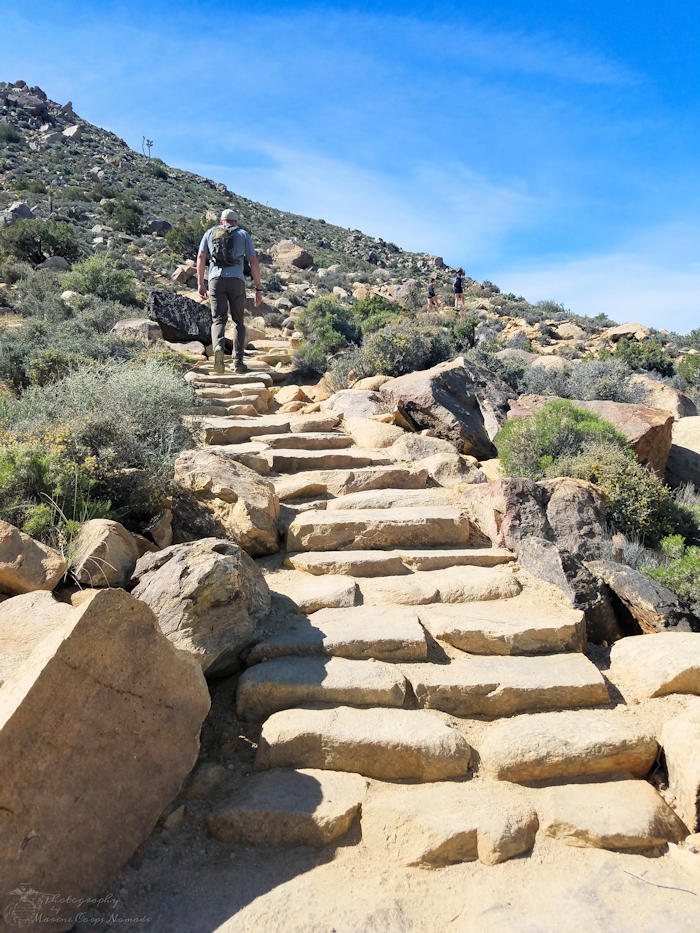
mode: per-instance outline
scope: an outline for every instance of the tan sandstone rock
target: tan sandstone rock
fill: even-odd
[[[233,459],[225,450],[204,448],[182,452],[175,462],[175,479],[189,495],[175,499],[175,520],[176,538],[183,540],[205,536],[227,537],[254,555],[268,554],[279,550],[277,522],[279,517],[279,501],[272,484],[247,467]]]
[[[685,417],[674,423],[672,431],[672,444],[667,463],[666,480],[673,486],[678,486],[689,482],[700,488],[700,416]]]
[[[68,899],[99,894],[149,834],[197,759],[201,724],[209,708],[209,695],[199,667],[161,636],[150,609],[119,589],[97,591],[77,609],[57,611],[53,625],[0,688],[0,914],[17,899],[10,894],[21,884]],[[67,929],[71,922],[46,929]],[[46,598],[41,612],[49,612]]]
[[[611,651],[610,666],[610,677],[627,698],[638,699],[661,696],[672,693],[685,693],[700,694],[700,633],[664,632],[655,634],[631,636],[616,642]]]
[[[573,846],[603,848],[616,851],[635,850],[656,850],[670,842],[678,842],[687,835],[687,829],[654,788],[644,781],[623,780],[600,783],[573,784],[543,789],[538,792],[535,802],[544,834]]]
[[[35,540],[7,522],[0,521],[0,591],[12,595],[31,592],[37,590],[53,590],[66,572],[68,564],[59,552]]]
[[[368,782],[358,775],[310,769],[304,770],[279,769],[259,774],[246,783],[243,793],[210,814],[207,819],[208,831],[221,842],[271,847],[308,845],[315,846],[327,845],[344,834],[358,815]]]
[[[76,553],[71,565],[71,571],[78,583],[91,587],[115,586],[124,587],[129,582],[137,561],[144,552],[144,548],[133,534],[118,522],[105,519],[92,519],[82,524],[77,538]]]
[[[675,799],[674,808],[689,830],[694,833],[700,832],[700,711],[696,710],[674,718],[664,725],[661,735],[661,742],[664,752],[668,771],[669,791]]]
[[[159,552],[145,555],[137,563],[133,579],[137,582],[132,594],[150,606],[156,617],[161,630],[176,646],[194,657],[208,675],[224,674],[236,668],[240,652],[252,641],[257,624],[270,610],[270,592],[261,571],[245,551],[229,541],[210,538],[185,544],[174,545]]]
[[[364,448],[377,449],[389,447],[405,433],[402,428],[368,418],[351,416],[344,420],[344,429],[353,439],[357,445]]]
[[[630,378],[630,383],[643,391],[645,403],[650,406],[671,411],[676,420],[690,416],[695,416],[699,413],[693,401],[677,389],[658,380],[645,375],[633,374]]]

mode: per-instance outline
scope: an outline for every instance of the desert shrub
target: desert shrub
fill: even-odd
[[[681,535],[673,535],[664,538],[661,542],[661,548],[665,561],[655,568],[646,568],[645,572],[651,577],[674,591],[677,595],[696,615],[700,617],[700,547],[687,545]]]
[[[571,476],[592,482],[599,486],[606,497],[607,519],[616,531],[637,536],[648,546],[655,546],[662,537],[676,532],[693,534],[694,520],[692,514],[675,500],[672,492],[648,467],[641,464],[630,449],[611,444],[607,438],[587,444],[578,454],[559,458],[547,468],[547,476]]]
[[[89,199],[98,202],[104,199],[111,199],[117,197],[118,192],[112,187],[104,182],[98,181],[93,186],[88,195]]]
[[[37,264],[54,255],[59,255],[72,262],[79,258],[81,250],[76,235],[69,224],[52,221],[46,222],[36,219],[21,219],[6,227],[0,229],[0,252],[22,261]]]
[[[522,393],[565,398],[570,398],[569,378],[571,374],[569,370],[548,369],[543,366],[530,366],[526,367],[519,385],[519,389]]]
[[[45,321],[62,321],[71,314],[71,310],[60,299],[61,287],[59,274],[49,270],[36,270],[21,278],[12,297],[12,303],[15,311],[25,317],[30,317]]]
[[[333,392],[351,387],[359,379],[377,374],[364,348],[352,348],[333,358],[326,377]]]
[[[23,142],[23,138],[17,129],[11,125],[6,123],[0,123],[0,143],[8,145],[15,144],[20,144]]]
[[[32,272],[32,266],[25,262],[18,261],[12,257],[0,258],[0,281],[4,282],[11,285],[15,284]]]
[[[628,450],[626,439],[612,425],[593,413],[576,407],[569,401],[558,399],[546,404],[529,418],[514,418],[506,422],[494,440],[505,474],[511,476],[521,476],[539,479],[554,465],[562,459],[576,456],[593,443],[600,442],[624,451]]]
[[[93,295],[99,298],[124,304],[136,303],[138,282],[132,270],[118,268],[110,258],[100,254],[96,254],[73,266],[72,270],[64,275],[61,280],[63,287],[87,295]]]
[[[512,357],[498,358],[490,348],[486,349],[490,344],[485,344],[477,344],[477,347],[465,353],[466,358],[472,362],[484,367],[500,378],[518,394],[523,394],[523,379],[528,366],[524,361]],[[480,326],[477,330],[477,340],[479,331]]]
[[[296,349],[293,356],[293,364],[298,372],[303,375],[320,375],[324,373],[328,364],[328,355],[324,347],[318,344],[313,344],[307,341],[303,341]]]
[[[207,228],[200,219],[190,223],[183,222],[175,225],[171,230],[166,233],[165,239],[168,246],[175,255],[184,259],[192,259],[197,253],[202,237]]]
[[[26,359],[25,370],[26,378],[31,385],[44,386],[62,379],[74,370],[91,363],[91,358],[77,351],[65,349],[61,347],[47,347],[36,351]]]
[[[463,352],[474,347],[476,342],[476,331],[479,320],[475,313],[466,318],[456,319],[452,332],[452,338],[455,348],[459,352]]]
[[[155,159],[151,159],[147,164],[145,169],[146,173],[155,178],[163,180],[167,180],[169,176],[161,160]]]
[[[643,393],[630,382],[630,370],[622,360],[613,359],[611,360],[586,360],[573,367],[569,379],[569,397],[585,400],[601,399],[622,402],[639,401]]]
[[[321,345],[326,355],[337,351],[352,343],[358,343],[361,338],[361,331],[355,322],[349,309],[340,305],[334,297],[322,296],[311,300],[298,319],[298,327],[306,339],[315,346]]]
[[[399,322],[386,325],[368,336],[364,343],[363,348],[368,365],[374,372],[392,376],[399,376],[417,370],[427,369],[451,357],[454,349],[447,332],[442,328],[416,325],[404,322]]]
[[[272,272],[264,277],[264,285],[267,292],[274,293],[278,293],[283,291],[285,286],[285,281],[276,272]]]
[[[665,354],[662,346],[657,340],[641,341],[621,339],[616,345],[613,355],[614,359],[621,361],[630,369],[640,371],[655,371],[664,376],[670,376],[674,374],[674,366],[672,360]],[[607,351],[602,351],[601,358],[605,358]]]
[[[700,387],[700,354],[690,354],[683,357],[678,364],[678,374],[688,385],[694,388]]]
[[[369,334],[379,329],[389,322],[397,320],[406,310],[399,304],[379,295],[372,295],[366,298],[353,302],[352,311],[354,317],[361,328],[363,334]]]
[[[144,227],[141,208],[133,202],[122,198],[112,199],[103,205],[104,212],[109,216],[111,226],[116,230],[133,235],[137,235],[141,233]]]
[[[275,328],[281,328],[286,316],[278,311],[270,311],[263,315],[267,326]]]

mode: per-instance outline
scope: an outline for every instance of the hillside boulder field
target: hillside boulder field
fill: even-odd
[[[0,84],[0,859],[0,928],[82,933],[121,924],[140,931],[501,931],[694,930],[700,923],[700,333],[679,335],[641,325],[575,315],[551,301],[536,304],[465,276],[465,310],[451,308],[453,274],[440,257],[406,252],[382,239],[248,201],[215,182],[131,150],[123,141],[21,81]],[[234,210],[259,251],[264,302],[247,278],[244,367],[233,367],[234,330],[227,324],[224,373],[215,367],[209,305],[196,291],[198,241],[225,208]],[[439,305],[427,308],[427,284],[437,277]]]

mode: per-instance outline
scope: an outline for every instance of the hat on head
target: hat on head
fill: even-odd
[[[222,221],[237,221],[237,216],[236,212],[230,209],[226,209],[221,212],[220,219]]]

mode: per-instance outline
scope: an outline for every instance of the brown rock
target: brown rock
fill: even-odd
[[[66,572],[68,564],[59,552],[35,540],[7,522],[0,521],[0,591],[12,595],[31,592],[35,590],[53,590]]]
[[[279,266],[286,267],[295,267],[301,269],[306,269],[313,265],[314,260],[312,256],[292,241],[290,240],[282,240],[273,246],[271,252],[274,263]]]
[[[106,519],[92,519],[82,524],[76,543],[76,554],[71,565],[71,571],[78,583],[91,587],[101,587],[108,586],[125,587],[129,583],[137,561],[144,551],[137,538],[118,522]]]
[[[644,393],[643,397],[646,404],[653,407],[667,410],[672,412],[676,420],[698,414],[697,409],[693,401],[677,389],[658,380],[645,375],[633,374],[630,378],[630,383],[640,388]]]
[[[674,423],[672,430],[672,444],[667,462],[666,479],[669,484],[675,487],[690,482],[700,489],[700,416],[682,418]]]
[[[261,571],[249,556],[239,546],[224,540],[210,538],[185,544],[177,544],[156,553],[147,554],[138,561],[133,578],[136,584],[132,594],[151,607],[163,632],[177,647],[193,656],[210,676],[226,673],[236,668],[240,652],[252,641],[257,624],[270,610],[270,593]]]
[[[697,709],[672,719],[664,725],[661,735],[661,743],[664,751],[668,774],[669,792],[674,796],[674,808],[689,830],[693,833],[700,832],[700,713]]]
[[[122,319],[115,324],[112,329],[112,333],[124,339],[139,340],[147,344],[154,343],[162,338],[162,334],[160,326],[154,321],[146,319]]]
[[[183,452],[175,462],[175,479],[189,495],[175,498],[174,513],[176,539],[183,540],[204,536],[227,537],[255,555],[274,553],[279,549],[277,522],[279,517],[279,501],[272,484],[247,467],[238,462],[223,449],[202,448]]]
[[[0,862],[2,866],[0,915],[18,901],[12,893],[21,884],[68,899],[93,896],[103,890],[148,835],[197,759],[200,728],[209,708],[209,695],[199,667],[161,636],[151,610],[119,589],[97,591],[77,609],[63,607],[52,616],[48,597],[42,601],[46,634],[0,689]],[[46,929],[67,930],[70,922],[41,926]]]
[[[688,693],[700,695],[700,635],[696,633],[670,632],[651,635],[638,635],[624,638],[613,645],[610,658],[610,678],[622,691],[625,697],[637,699],[662,696],[672,693]]]

